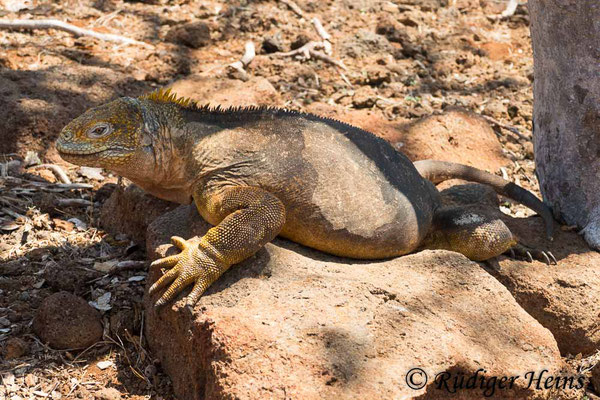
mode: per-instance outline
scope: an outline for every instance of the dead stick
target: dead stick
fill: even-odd
[[[248,41],[245,45],[245,52],[243,56],[240,60],[244,67],[245,67],[250,64],[250,62],[254,59],[256,55],[255,51],[255,47],[252,41]]]
[[[303,18],[305,18],[304,14],[301,8],[292,0],[280,0],[280,2],[286,5],[295,13],[300,17]]]
[[[505,10],[501,13],[501,17],[506,18],[511,16],[515,14],[516,11],[519,4],[519,0],[510,0]]]
[[[71,24],[61,21],[52,19],[30,20],[15,19],[13,20],[0,20],[0,29],[54,29],[68,32],[76,36],[90,36],[101,40],[129,44],[134,44],[141,45],[148,48],[154,48],[154,46],[144,42],[139,41],[118,35],[100,33],[92,30],[81,28]]]
[[[508,18],[514,15],[516,11],[519,4],[519,0],[509,0],[509,1],[504,11],[499,15],[494,15],[489,16],[487,17],[491,20],[499,20]]]
[[[312,41],[307,43],[301,47],[291,51],[287,52],[280,52],[272,53],[272,56],[277,57],[283,57],[292,56],[300,54],[307,56],[310,56],[310,51],[318,47],[323,47],[322,42]]]
[[[234,68],[244,76],[247,77],[247,72],[246,74],[245,67],[256,57],[255,48],[253,42],[249,41],[245,45],[245,52],[240,60],[230,64],[229,63],[229,67]]]
[[[314,17],[311,21],[315,29],[319,35],[323,40],[322,42],[324,51],[327,55],[331,55],[332,53],[332,46],[330,42],[331,37],[325,29],[318,18]]]
[[[93,204],[94,203],[89,200],[83,199],[67,199],[59,198],[61,199],[56,199],[56,205],[60,207],[68,207],[72,206],[81,207],[85,207],[93,205]]]
[[[22,218],[26,218],[24,215],[17,213],[13,211],[10,208],[4,207],[0,210],[5,214],[8,215],[16,219]]]
[[[344,70],[347,70],[347,67],[340,61],[336,60],[329,56],[324,53],[320,52],[315,49],[320,48],[326,48],[323,42],[318,42],[312,41],[297,49],[287,52],[272,53],[271,55],[277,57],[284,57],[293,56],[301,54],[308,58],[313,57],[325,61],[334,65]]]
[[[51,170],[60,181],[65,184],[71,184],[72,182],[60,166],[53,164],[42,164],[34,166],[30,168],[35,169],[45,168]]]
[[[506,130],[514,134],[523,140],[529,141],[531,139],[520,133],[520,131],[515,127],[513,127],[502,123],[490,117],[485,115],[480,115],[490,123]]]
[[[347,70],[347,68],[343,63],[343,62],[332,58],[324,53],[322,53],[318,51],[313,50],[309,53],[313,56],[318,59],[320,59],[327,62],[332,64],[344,70]]]
[[[330,40],[331,37],[325,29],[320,21],[317,17],[314,17],[311,21],[315,29],[319,35],[323,40]]]
[[[52,185],[58,187],[56,188],[65,189],[92,189],[94,185],[82,183],[74,183],[72,184],[56,184]]]
[[[129,260],[125,260],[119,262],[108,271],[108,275],[113,275],[121,271],[145,269],[147,262],[143,261]]]

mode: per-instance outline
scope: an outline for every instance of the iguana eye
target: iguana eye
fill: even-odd
[[[88,130],[88,136],[91,138],[99,138],[104,136],[107,135],[112,132],[112,128],[110,124],[106,123],[100,123],[93,126],[93,127]]]

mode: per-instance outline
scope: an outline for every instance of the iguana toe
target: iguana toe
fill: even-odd
[[[216,279],[219,275],[217,272],[219,269],[216,264],[199,246],[200,239],[186,240],[175,235],[171,240],[175,246],[182,250],[179,254],[159,259],[153,262],[150,266],[167,267],[172,267],[150,287],[149,292],[151,294],[168,285],[168,287],[159,299],[155,304],[157,307],[165,304],[170,301],[186,287],[195,282],[193,289],[188,298],[187,304],[195,304],[199,298],[204,292]]]
[[[544,251],[519,244],[517,244],[507,251],[505,254],[512,258],[519,259],[526,258],[529,262],[533,262],[534,259],[540,261],[544,262],[548,265],[558,265],[557,261],[554,255],[549,251]]]

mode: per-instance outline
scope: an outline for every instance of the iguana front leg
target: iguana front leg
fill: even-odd
[[[285,208],[279,199],[265,190],[254,187],[240,186],[242,187],[229,187],[212,194],[199,193],[194,196],[195,202],[201,214],[211,223],[216,225],[201,238],[194,238],[187,240],[177,237],[172,238],[173,243],[182,250],[181,253],[154,261],[151,266],[173,267],[150,287],[150,295],[166,285],[171,284],[156,303],[157,306],[163,305],[172,299],[187,286],[194,282],[194,286],[187,300],[188,304],[195,304],[204,291],[232,265],[242,261],[255,253],[279,233],[285,222]]]

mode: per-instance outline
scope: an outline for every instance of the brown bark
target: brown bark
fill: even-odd
[[[600,250],[600,154],[600,2],[596,0],[530,0],[531,30],[534,54],[534,143],[536,168],[543,197],[554,209],[555,215],[568,224],[581,227],[587,243]]]

